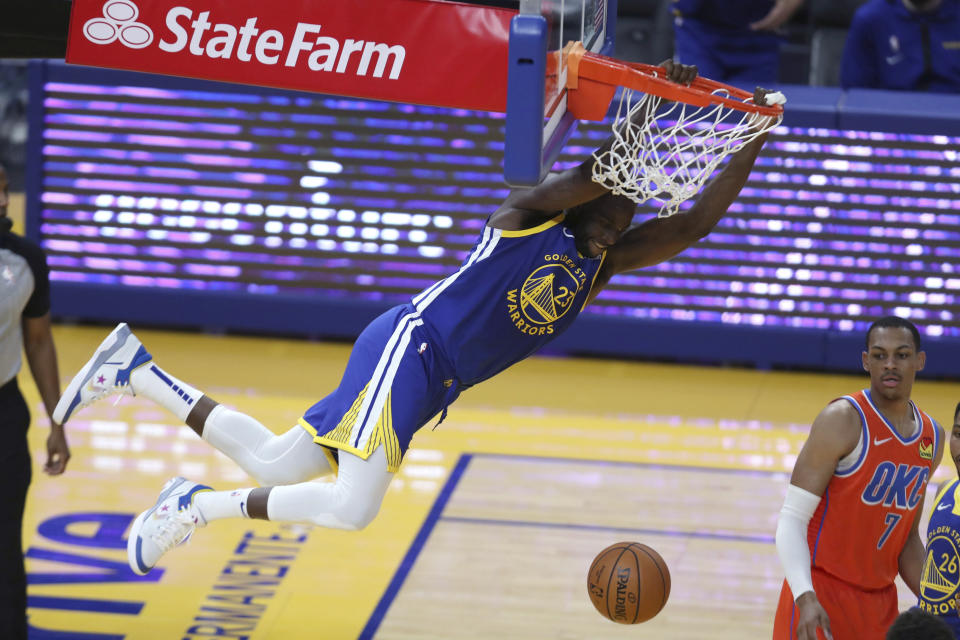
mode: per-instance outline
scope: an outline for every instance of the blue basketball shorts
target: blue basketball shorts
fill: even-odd
[[[419,314],[411,305],[401,305],[384,313],[367,326],[356,340],[339,387],[307,410],[298,424],[312,435],[315,443],[331,448],[348,452],[366,459],[380,446],[385,447],[388,470],[393,472],[397,470],[415,432],[454,400],[458,392],[452,369],[433,346]]]

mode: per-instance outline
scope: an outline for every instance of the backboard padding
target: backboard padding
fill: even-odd
[[[565,44],[572,40],[580,40],[588,50],[597,53],[612,52],[617,0],[521,0],[519,14],[511,21],[504,164],[505,181],[512,186],[534,186],[544,178],[577,123],[566,109],[566,68],[561,52]]]

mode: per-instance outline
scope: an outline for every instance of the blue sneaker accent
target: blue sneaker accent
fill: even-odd
[[[115,385],[128,385],[130,376],[135,369],[152,360],[152,356],[141,344],[129,366],[123,369],[118,370],[116,376]]]
[[[106,396],[116,393],[134,395],[130,382],[131,372],[152,360],[151,356],[125,323],[120,323],[103,341],[83,368],[74,376],[54,409],[53,418],[56,423],[63,424],[71,417],[74,412]]]
[[[183,510],[189,508],[192,504],[193,498],[196,493],[202,491],[213,491],[211,487],[203,485],[196,485],[187,493],[181,496],[178,501],[178,509]]]
[[[132,570],[139,575],[143,575],[150,571],[167,551],[188,541],[198,526],[205,526],[206,522],[197,509],[192,506],[193,499],[199,491],[212,491],[211,487],[198,484],[181,477],[174,477],[166,483],[156,503],[137,517],[132,524],[127,542],[128,563]]]
[[[61,425],[67,421],[72,414],[76,407],[80,404],[81,400],[81,395],[78,391],[69,405],[60,421]]]
[[[144,575],[149,572],[152,567],[146,566],[143,561],[142,552],[142,538],[138,535],[136,542],[136,561],[139,571],[140,575]]]
[[[56,415],[59,411],[55,411],[54,419],[59,418],[59,423],[64,424],[82,401],[82,391],[98,369],[102,365],[122,347],[131,332],[126,324],[121,323],[99,346],[92,359],[71,382],[68,387],[67,392],[73,392],[71,400],[62,417]],[[66,396],[66,392],[60,402],[61,404]]]

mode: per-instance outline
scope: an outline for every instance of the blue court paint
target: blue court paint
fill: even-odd
[[[28,636],[29,640],[128,640],[127,636],[120,634],[87,632],[65,631],[37,627],[28,623]]]
[[[458,461],[443,488],[440,492],[424,523],[407,552],[385,592],[357,640],[369,640],[373,637],[387,612],[422,550],[460,480],[464,474],[471,459],[472,454],[463,454]]]
[[[47,596],[32,596],[28,596],[28,608],[66,610],[131,615],[138,615],[143,608],[145,603],[141,602],[105,600]]]
[[[634,534],[707,539],[768,544],[775,542],[774,535],[753,535],[703,531],[688,531],[672,529],[652,529],[628,527],[618,527],[564,523],[545,522],[459,517],[452,516],[440,518],[444,522],[484,525],[542,528],[613,532]]]

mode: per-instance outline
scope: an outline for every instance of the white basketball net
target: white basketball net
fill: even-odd
[[[782,119],[720,105],[699,107],[680,102],[671,103],[655,95],[638,92],[640,97],[634,102],[632,89],[623,88],[613,126],[614,140],[611,150],[595,155],[592,179],[616,194],[626,196],[638,204],[653,198],[662,203],[658,216],[665,217],[677,213],[680,204],[695,195],[728,154],[778,125]],[[781,94],[767,95],[767,103],[786,101]]]

